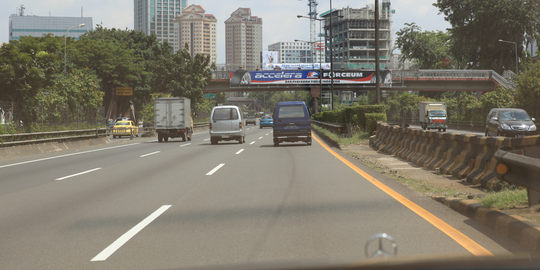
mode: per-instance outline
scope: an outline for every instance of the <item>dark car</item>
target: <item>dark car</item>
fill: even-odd
[[[272,116],[267,115],[260,118],[259,125],[261,129],[264,127],[273,127],[273,120]]]
[[[304,142],[308,145],[312,144],[310,120],[310,115],[305,102],[295,101],[293,102],[280,102],[278,103],[273,115],[274,119],[273,132],[273,138],[274,146],[279,146],[280,143],[285,142],[295,142],[299,141]]]
[[[253,115],[248,115],[246,118],[246,126],[250,124],[256,125],[257,121],[256,122],[256,117]]]
[[[485,136],[496,136],[515,137],[537,135],[537,130],[536,125],[532,122],[536,119],[530,118],[525,110],[517,108],[495,108],[490,111],[487,117],[486,121]]]

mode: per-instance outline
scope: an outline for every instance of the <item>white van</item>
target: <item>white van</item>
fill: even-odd
[[[220,141],[236,140],[241,144],[245,142],[245,121],[243,118],[242,112],[237,106],[229,105],[223,105],[214,107],[211,112],[209,129],[211,144],[216,144]]]

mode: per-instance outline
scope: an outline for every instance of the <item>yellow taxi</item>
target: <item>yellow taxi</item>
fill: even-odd
[[[114,124],[113,129],[113,138],[124,136],[131,136],[131,132],[133,132],[133,136],[134,136],[138,137],[138,133],[139,129],[134,123],[133,121],[127,120],[121,120],[123,121],[118,121]]]

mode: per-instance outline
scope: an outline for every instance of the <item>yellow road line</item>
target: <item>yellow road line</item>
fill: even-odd
[[[329,152],[349,167],[376,186],[383,191],[414,212],[440,230],[466,249],[474,255],[477,256],[493,256],[493,254],[456,229],[446,223],[437,217],[421,207],[406,198],[382,183],[341,156],[331,149],[313,134],[312,137],[318,142]]]

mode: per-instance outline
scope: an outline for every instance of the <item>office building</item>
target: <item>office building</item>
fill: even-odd
[[[211,58],[211,63],[216,63],[217,59],[217,49],[216,26],[217,20],[213,14],[205,14],[205,11],[203,7],[199,5],[190,5],[183,10],[182,15],[179,15],[174,21],[177,29],[175,33],[178,37],[178,45],[174,45],[175,51],[184,48],[185,44],[188,44],[190,53],[192,56],[199,54],[209,55]]]
[[[375,46],[379,46],[379,67],[384,68],[389,66],[391,62],[392,42],[391,30],[392,26],[391,16],[395,11],[391,9],[390,0],[382,0],[382,4],[379,5],[379,44],[375,44],[375,14],[374,5],[368,5],[363,8],[351,8],[333,9],[331,14],[329,10],[319,16],[326,19],[324,22],[325,29],[323,35],[326,39],[327,62],[330,62],[330,55],[333,55],[334,65],[339,65],[348,68],[358,68],[375,69]],[[332,16],[333,48],[330,48],[330,16]]]
[[[134,29],[143,32],[147,35],[156,34],[159,42],[168,41],[171,46],[178,46],[178,37],[173,33],[175,32],[174,19],[181,14],[182,10],[187,7],[187,0],[134,0]]]
[[[268,46],[268,51],[275,51],[279,52],[279,63],[324,63],[324,43],[317,42],[315,48],[315,57],[310,56],[312,55],[311,47],[311,43],[300,41],[295,42],[279,42],[272,44]]]
[[[251,15],[251,8],[239,8],[232,13],[230,18],[225,21],[226,53],[226,62],[228,69],[235,70],[241,66],[245,69],[250,70],[254,70],[261,67],[261,53],[263,49],[262,38],[262,19]]]
[[[22,36],[26,36],[41,37],[45,34],[52,34],[55,36],[65,36],[68,29],[73,28],[68,32],[67,37],[71,37],[77,39],[85,33],[93,29],[92,17],[67,17],[45,16],[32,16],[24,15],[22,8],[19,14],[12,14],[9,18],[9,40],[18,40]],[[84,22],[85,26],[72,28],[74,26],[78,26]]]

